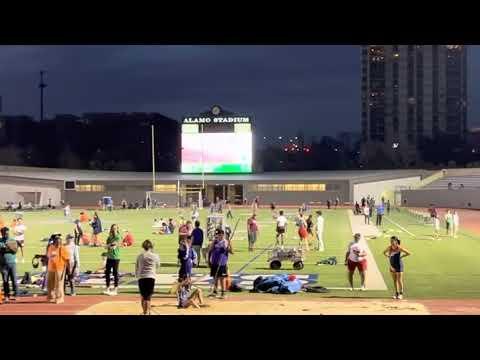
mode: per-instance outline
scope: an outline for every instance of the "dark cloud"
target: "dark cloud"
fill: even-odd
[[[178,119],[184,115],[199,113],[216,102],[233,111],[254,115],[259,132],[278,134],[296,132],[300,126],[308,133],[318,136],[335,133],[341,130],[358,130],[360,123],[360,52],[358,46],[1,46],[0,51],[0,93],[3,97],[4,113],[38,115],[38,70],[43,69],[48,71],[47,77],[46,110],[48,114],[100,111],[156,111]],[[480,124],[477,84],[470,81],[471,123]],[[480,50],[472,46],[470,61],[470,78],[476,78],[480,71]]]

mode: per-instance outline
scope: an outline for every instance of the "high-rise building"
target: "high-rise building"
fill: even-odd
[[[463,45],[365,45],[361,47],[362,69],[362,117],[362,160],[368,164],[380,159],[393,164],[413,167],[419,165],[419,145],[423,138],[434,138],[442,134],[454,135],[464,139],[467,131],[467,47]]]

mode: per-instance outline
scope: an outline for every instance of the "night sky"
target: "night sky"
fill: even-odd
[[[65,113],[80,114],[84,112],[158,112],[176,119],[208,110],[212,104],[219,104],[228,110],[253,116],[260,136],[294,135],[301,127],[306,135],[314,136],[333,135],[342,130],[359,131],[360,123],[360,50],[358,46],[102,46],[0,46],[0,94],[3,98],[3,114],[25,114],[39,117],[38,71],[42,69],[47,71],[46,116]],[[469,57],[469,127],[480,126],[480,46],[471,46]]]

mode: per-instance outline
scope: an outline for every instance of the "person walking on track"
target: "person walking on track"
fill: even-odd
[[[360,274],[361,280],[361,286],[360,290],[362,291],[366,290],[366,285],[365,287],[366,279],[367,263],[366,256],[367,254],[365,245],[361,241],[361,234],[355,233],[353,241],[349,243],[347,251],[345,257],[345,264],[348,269],[348,278],[351,292],[354,290],[353,281],[354,270],[358,268]]]
[[[390,240],[390,244],[384,252],[384,255],[389,258],[390,270],[394,284],[395,293],[393,297],[395,299],[403,299],[404,286],[403,279],[404,269],[403,258],[412,254],[406,249],[400,246],[401,241],[396,236],[392,236]]]

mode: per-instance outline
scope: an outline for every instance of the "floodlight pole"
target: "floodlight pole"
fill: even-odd
[[[154,137],[154,126],[152,123],[151,127],[151,131],[152,153],[152,191],[155,192],[155,156]]]
[[[205,185],[204,160],[204,151],[203,146],[204,136],[203,138],[204,131],[203,124],[200,124],[201,128],[201,135],[202,147],[201,151],[202,161],[202,190],[205,190]]]

